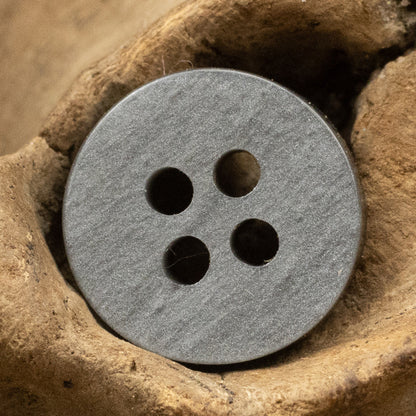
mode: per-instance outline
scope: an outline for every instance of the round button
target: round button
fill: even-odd
[[[255,359],[284,348],[308,332],[324,317],[340,296],[352,272],[359,252],[363,222],[360,192],[350,158],[342,140],[319,114],[308,103],[278,84],[250,74],[220,69],[203,69],[174,74],[157,80],[134,91],[103,117],[79,151],[68,180],[63,207],[63,230],[68,258],[77,283],[90,305],[107,324],[127,340],[139,346],[177,361],[201,364],[229,364]]]

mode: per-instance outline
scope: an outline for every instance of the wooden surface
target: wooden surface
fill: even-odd
[[[96,60],[109,53],[137,33],[143,30],[150,24],[173,7],[179,4],[182,0],[73,0],[69,2],[58,2],[50,0],[1,0],[0,5],[0,98],[1,105],[0,118],[0,154],[13,152],[37,135],[42,122],[78,74]]]
[[[400,57],[414,41],[412,25],[416,20],[413,8],[389,0],[308,1],[292,0],[190,0],[136,40],[95,65],[74,82],[69,93],[59,101],[34,140],[16,154],[0,158],[0,415],[13,416],[201,415],[356,416],[415,416],[416,403],[416,341],[415,232],[416,87],[416,51]],[[223,66],[246,70],[275,79],[316,103],[340,127],[356,113],[349,137],[368,206],[366,239],[361,262],[349,286],[328,317],[305,338],[282,352],[244,365],[191,369],[129,344],[98,325],[83,299],[63,280],[68,274],[62,245],[59,213],[68,170],[77,150],[100,117],[126,93],[166,73],[206,66]],[[370,83],[366,80],[375,71]]]

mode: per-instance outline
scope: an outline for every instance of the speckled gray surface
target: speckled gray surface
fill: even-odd
[[[63,223],[65,243],[70,264],[78,284],[90,304],[109,326],[134,344],[178,361],[205,364],[221,364],[241,362],[263,356],[285,347],[309,331],[326,315],[345,287],[359,252],[362,224],[361,200],[356,178],[342,144],[328,125],[307,103],[277,84],[255,76],[233,71],[212,69],[191,71],[172,75],[153,82],[135,91],[118,104],[99,122],[79,152],[68,181],[64,202]],[[279,235],[279,250],[271,263],[260,267],[248,265],[234,255],[230,246],[230,237],[236,225],[249,218],[258,218],[271,224]],[[182,285],[167,277],[162,264],[165,250],[176,238],[188,235],[196,237],[205,243],[210,253],[210,266],[205,276],[194,285]],[[185,211],[175,215],[164,215],[153,209],[146,200],[146,182],[153,173],[164,166],[178,168],[191,179],[194,192],[192,202]],[[222,155],[233,149],[245,149],[257,158],[261,168],[261,177],[254,191],[241,198],[228,197],[218,190],[213,179],[214,166]]]

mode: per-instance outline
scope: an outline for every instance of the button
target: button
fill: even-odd
[[[203,69],[174,74],[157,80],[134,91],[104,116],[91,133],[79,152],[68,179],[63,208],[63,230],[68,259],[78,285],[90,305],[109,326],[127,340],[141,347],[177,361],[199,364],[230,364],[259,358],[288,346],[312,329],[329,311],[345,288],[359,254],[363,224],[361,195],[351,159],[341,138],[309,104],[282,86],[251,74],[221,69]]]

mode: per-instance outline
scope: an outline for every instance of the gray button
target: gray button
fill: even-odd
[[[202,364],[228,364],[259,358],[291,344],[313,328],[330,310],[348,282],[359,253],[363,223],[360,191],[350,158],[342,140],[319,114],[303,100],[283,87],[257,76],[230,70],[206,69],[179,73],[159,79],[136,90],[115,106],[96,126],[82,147],[71,170],[64,201],[63,214],[64,237],[69,261],[78,285],[91,306],[108,325],[126,339],[139,346],[178,361]]]

